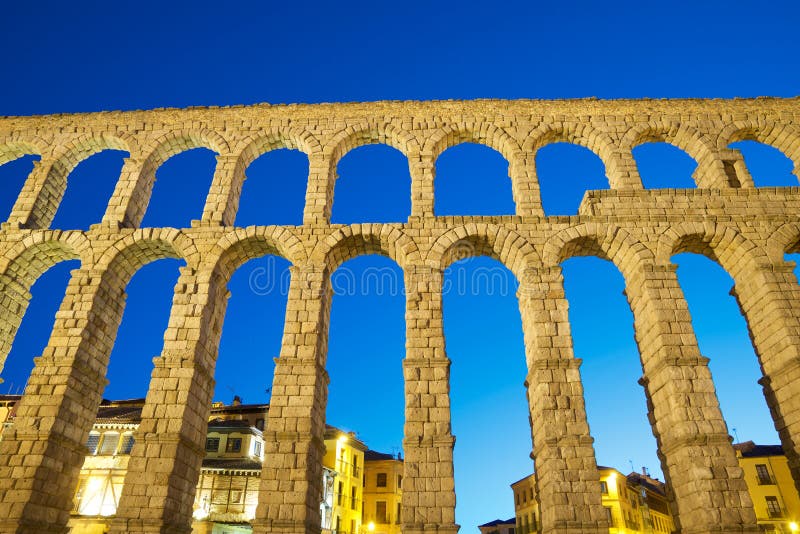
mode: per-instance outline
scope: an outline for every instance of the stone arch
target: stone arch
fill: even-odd
[[[720,264],[735,280],[739,280],[741,271],[755,269],[759,263],[763,263],[768,259],[765,252],[735,229],[724,224],[708,221],[706,222],[684,222],[670,227],[659,236],[655,259],[656,263],[664,265],[670,264],[672,255],[684,252],[691,252],[701,254]]]
[[[621,188],[627,185],[624,179],[617,174],[625,166],[619,157],[617,148],[614,142],[607,133],[597,129],[589,124],[566,121],[560,123],[548,123],[540,125],[528,135],[522,145],[523,152],[530,155],[535,159],[538,150],[550,144],[562,142],[578,145],[588,149],[600,158],[604,165],[610,188]]]
[[[462,143],[474,143],[492,148],[503,156],[510,166],[519,162],[521,155],[521,150],[518,142],[504,130],[487,121],[473,126],[447,125],[434,131],[426,140],[424,146],[424,152],[431,155],[434,163],[442,153],[448,149]]]
[[[717,149],[722,150],[728,149],[730,144],[740,141],[755,141],[772,147],[780,151],[793,162],[794,166],[791,172],[800,178],[800,131],[796,126],[755,119],[735,121],[724,128],[717,137]]]
[[[240,142],[237,149],[237,167],[243,172],[256,159],[269,151],[285,148],[298,150],[310,157],[322,151],[321,145],[315,136],[307,130],[300,128],[283,129],[274,128],[265,134],[249,136]]]
[[[98,259],[95,267],[105,272],[112,272],[126,284],[130,279],[140,268],[149,263],[163,258],[177,258],[185,260],[190,266],[196,264],[199,253],[195,250],[189,238],[182,234],[179,230],[168,228],[139,230],[120,239],[110,246]]]
[[[185,130],[169,132],[152,140],[142,148],[142,155],[153,172],[169,158],[179,153],[197,148],[206,148],[218,154],[226,154],[230,152],[229,144],[220,134],[210,130],[204,129],[202,130]]]
[[[545,244],[543,250],[543,262],[546,267],[556,267],[567,259],[577,256],[594,256],[613,262],[628,282],[636,269],[646,264],[652,263],[654,255],[650,249],[638,239],[627,231],[614,225],[591,223],[585,223],[580,225],[564,229],[550,237]]]
[[[91,244],[84,234],[80,232],[65,232],[58,230],[48,230],[41,232],[33,233],[25,237],[0,260],[0,273],[17,281],[28,288],[45,272],[57,263],[70,260],[80,260],[82,265],[91,264],[92,258]]]
[[[642,124],[631,129],[622,137],[621,148],[626,151],[630,151],[642,144],[652,142],[663,142],[671,144],[683,150],[700,165],[714,156],[715,149],[710,139],[693,128],[677,121],[668,121],[659,119]]]
[[[36,136],[31,137],[13,136],[1,142],[0,143],[0,165],[7,163],[25,155],[38,155],[40,156],[48,152],[48,143]]]
[[[779,227],[774,231],[770,233],[770,237],[767,240],[765,248],[766,254],[772,264],[778,264],[784,261],[784,254],[800,252],[800,223],[794,222],[787,223]]]
[[[369,144],[385,144],[399,150],[410,162],[413,156],[419,152],[419,146],[415,137],[409,132],[391,124],[383,124],[370,121],[350,126],[333,135],[323,148],[323,153],[329,160],[330,169],[334,174],[341,158],[350,151],[361,146]]]
[[[91,156],[104,150],[122,150],[130,153],[136,150],[136,143],[130,136],[124,133],[104,133],[98,134],[89,134],[68,140],[64,146],[52,154],[49,167],[43,168],[46,174],[43,178],[34,179],[34,183],[26,184],[25,188],[29,189],[29,193],[36,196],[32,210],[33,219],[36,227],[46,227],[51,224],[66,191],[68,177],[78,164]],[[54,143],[59,146],[59,140]]]
[[[0,371],[3,368],[31,298],[30,289],[39,277],[56,264],[63,261],[80,260],[82,266],[91,263],[91,246],[84,234],[77,232],[45,231],[26,236],[0,260]]]
[[[209,256],[209,263],[214,266],[210,270],[220,274],[226,281],[243,264],[252,259],[271,254],[277,255],[287,260],[293,265],[301,265],[306,262],[307,254],[303,244],[294,233],[284,227],[252,227],[238,228],[221,237]]]
[[[333,273],[342,263],[359,256],[370,254],[379,254],[388,257],[394,261],[405,271],[408,266],[420,263],[420,252],[415,241],[401,230],[395,227],[379,224],[364,224],[341,228],[328,236],[314,248],[309,258],[310,262],[315,264],[326,265],[329,273]]]
[[[536,267],[541,264],[540,256],[528,240],[511,230],[490,224],[478,223],[471,225],[456,227],[446,232],[436,239],[427,253],[426,262],[430,267],[439,270],[444,270],[454,262],[468,257],[487,256],[497,260],[513,272],[519,281],[523,281],[526,268]]]

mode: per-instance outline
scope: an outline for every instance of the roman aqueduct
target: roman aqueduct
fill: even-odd
[[[499,260],[516,275],[526,350],[528,395],[543,530],[547,533],[607,533],[592,438],[586,420],[578,359],[574,358],[560,263],[571,256],[592,254],[612,261],[624,276],[640,351],[649,416],[681,533],[757,532],[755,516],[718,403],[706,360],[700,353],[671,257],[682,250],[703,254],[720,263],[735,280],[735,294],[746,318],[763,373],[761,383],[796,482],[800,482],[800,291],[786,253],[800,250],[800,188],[755,187],[740,153],[727,147],[736,140],[757,140],[781,150],[800,170],[800,99],[747,100],[395,102],[179,109],[0,118],[0,164],[28,153],[41,155],[0,233],[0,359],[5,360],[26,309],[34,281],[55,263],[78,258],[47,347],[37,361],[14,421],[0,444],[0,533],[65,532],[87,439],[106,383],[106,368],[124,307],[126,283],[143,264],[165,257],[183,258],[162,355],[157,357],[113,532],[189,533],[195,487],[201,464],[217,351],[232,272],[247,260],[268,254],[281,255],[293,264],[282,350],[277,360],[266,437],[266,456],[254,533],[318,533],[327,382],[326,349],[331,294],[330,275],[343,261],[374,252],[391,258],[403,269],[407,291],[406,322],[403,531],[409,534],[452,534],[456,533],[447,357],[442,328],[442,272],[467,249]],[[338,160],[352,148],[371,143],[386,143],[406,154],[412,179],[412,214],[405,223],[337,225],[329,223]],[[433,210],[435,161],[445,149],[463,142],[483,143],[499,151],[508,161],[517,214],[503,217],[436,217]],[[233,225],[247,165],[267,150],[296,147],[310,158],[303,225],[237,227]],[[158,166],[175,153],[202,146],[217,152],[216,170],[202,216],[188,228],[140,228]],[[602,158],[611,189],[586,193],[577,216],[544,217],[535,167],[537,149],[561,141],[585,146]],[[49,229],[72,169],[89,155],[111,148],[130,152],[102,221],[85,231]],[[664,141],[682,148],[697,161],[696,189],[644,189],[631,150],[648,141]]]

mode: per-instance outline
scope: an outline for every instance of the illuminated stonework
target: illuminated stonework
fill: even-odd
[[[162,358],[157,358],[112,532],[189,532],[203,452],[215,364],[230,275],[244,261],[267,254],[279,254],[293,264],[284,340],[274,378],[254,532],[319,532],[327,384],[325,365],[332,272],[345,260],[367,253],[383,253],[403,267],[407,292],[407,351],[404,367],[406,405],[402,529],[407,534],[456,532],[448,365],[442,329],[441,288],[443,268],[464,255],[488,255],[504,263],[518,278],[528,369],[527,381],[542,527],[545,533],[603,533],[608,527],[585,410],[578,361],[573,354],[560,263],[574,255],[596,255],[613,261],[625,277],[641,355],[648,408],[678,527],[682,533],[757,532],[756,518],[670,258],[675,252],[694,251],[716,259],[736,281],[735,292],[748,323],[764,375],[762,384],[795,481],[800,480],[800,364],[800,288],[784,253],[798,251],[800,200],[799,188],[755,188],[739,152],[728,148],[731,142],[752,138],[782,150],[800,169],[800,100],[394,102],[158,110],[0,119],[0,163],[31,153],[41,155],[0,234],[0,353],[5,359],[30,298],[29,287],[48,267],[66,259],[78,259],[49,342],[32,374],[12,428],[5,430],[0,448],[0,532],[65,532],[87,440],[103,391],[108,360],[124,307],[126,283],[141,265],[163,257],[186,260],[176,287]],[[404,224],[329,224],[338,160],[351,149],[367,143],[387,143],[406,154],[412,179],[412,214]],[[517,215],[501,217],[436,217],[433,210],[435,161],[446,148],[462,142],[478,142],[496,148],[508,161]],[[309,175],[303,226],[233,228],[245,169],[259,154],[281,147],[299,148],[309,156]],[[170,156],[196,146],[218,152],[216,172],[202,213],[190,228],[140,228],[158,166]],[[559,140],[586,146],[602,159],[612,189],[587,193],[576,216],[544,217],[534,159],[539,148]],[[81,160],[108,147],[130,152],[102,221],[88,231],[48,230],[72,170]],[[696,189],[644,190],[631,150],[646,141],[669,141],[697,160]]]

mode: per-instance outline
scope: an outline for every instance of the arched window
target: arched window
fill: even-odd
[[[35,162],[40,160],[40,156],[30,154],[19,157],[4,164],[0,165],[0,201],[0,221],[7,220],[22,190],[26,180],[32,172]]]
[[[280,355],[290,280],[290,262],[278,256],[268,255],[246,261],[233,274],[228,284],[231,295],[226,310],[223,326],[215,375],[216,386],[214,400],[229,404],[236,394],[247,404],[268,403],[275,368],[274,359]]]
[[[62,200],[59,205],[50,228],[88,230],[91,225],[100,223],[119,178],[127,152],[119,150],[104,150],[83,160],[72,170],[67,179],[67,186]]]
[[[245,172],[246,178],[242,189],[235,226],[266,225],[302,225],[308,174],[309,170],[308,157],[299,150],[279,149],[266,152],[251,163]]]
[[[769,145],[755,141],[747,140],[730,144],[729,148],[739,150],[743,156],[748,170],[756,187],[775,186],[798,186],[798,178],[793,174],[794,166],[793,162],[779,150]]]
[[[511,502],[508,493],[508,484],[531,473],[533,467],[530,457],[532,447],[529,409],[524,386],[527,372],[519,306],[516,298],[517,282],[513,274],[500,262],[486,257],[471,257],[455,263],[446,270],[443,285],[443,314],[447,354],[450,359],[450,392],[453,435],[458,439],[453,455],[456,496],[456,522],[467,530],[473,530],[486,521],[486,510],[506,510]]]
[[[643,185],[647,189],[678,188],[695,188],[696,186],[693,175],[697,167],[697,162],[683,150],[674,145],[664,142],[647,142],[637,146],[632,150]]]
[[[622,275],[612,262],[600,258],[583,256],[570,258],[562,262],[565,294],[569,303],[569,317],[575,357],[582,360],[580,372],[586,401],[585,408],[594,443],[598,465],[608,466],[626,474],[645,466],[653,477],[663,479],[655,438],[647,417],[647,400],[644,390],[637,383],[643,372],[638,348],[634,338],[634,318],[624,294],[626,284]]]
[[[156,173],[156,180],[141,227],[162,227],[189,228],[192,220],[197,220],[201,218],[216,167],[216,157],[213,151],[203,148],[197,148],[182,152],[171,157],[160,166]]]
[[[176,259],[160,259],[145,265],[136,271],[127,286],[125,308],[110,357],[107,373],[108,384],[103,396],[108,399],[115,400],[144,398],[148,391],[153,364],[152,359],[161,355],[164,341],[164,334],[168,325],[174,290],[179,274],[179,268],[183,262]]]
[[[342,157],[337,166],[337,175],[331,220],[333,224],[376,223],[405,222],[411,213],[411,181],[407,158],[398,150],[384,144],[372,144],[358,147],[350,151]]]
[[[435,198],[434,212],[437,216],[458,215],[515,215],[515,210],[511,180],[509,176],[508,163],[500,153],[488,146],[472,143],[462,143],[445,150],[436,161]]]
[[[733,280],[719,264],[703,255],[694,253],[682,253],[674,256],[672,262],[678,265],[677,275],[688,304],[701,353],[710,359],[709,363],[721,409],[729,429],[735,440],[742,442],[751,440],[760,444],[775,444],[780,443],[760,385],[758,381],[763,375],[748,332],[747,324],[735,300],[729,293],[733,285]]]
[[[535,164],[541,192],[542,204],[545,215],[575,215],[587,190],[609,189],[609,183],[605,173],[605,166],[597,155],[585,147],[568,143],[552,143],[541,148],[536,153]]]
[[[41,355],[48,342],[54,325],[55,317],[65,294],[71,271],[80,267],[80,261],[70,260],[57,263],[40,276],[30,288],[31,298],[15,336],[12,345],[1,374],[3,382],[0,386],[0,392],[13,395],[22,395],[34,366],[34,358]]]

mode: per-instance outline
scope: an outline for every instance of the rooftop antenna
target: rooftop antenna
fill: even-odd
[[[631,467],[631,472],[635,472],[634,464],[633,463],[631,459],[629,459],[630,469]]]
[[[734,435],[736,442],[736,443],[740,443],[739,437],[736,428],[732,428],[732,431]]]

